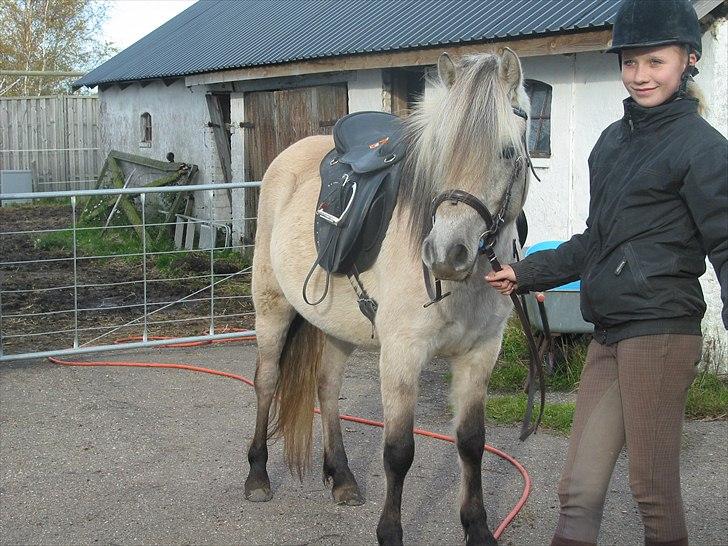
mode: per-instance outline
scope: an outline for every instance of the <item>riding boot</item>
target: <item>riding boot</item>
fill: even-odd
[[[569,539],[558,535],[554,535],[550,544],[550,546],[596,546],[596,543],[588,542],[577,540]]]

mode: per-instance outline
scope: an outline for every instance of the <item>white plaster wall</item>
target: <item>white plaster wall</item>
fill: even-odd
[[[350,78],[347,83],[348,89],[349,109],[349,113],[360,111],[382,111],[385,109],[383,103],[383,82],[382,71],[379,69],[363,70],[357,72],[354,77]]]
[[[541,182],[533,179],[525,209],[529,220],[529,244],[550,239],[567,239],[585,229],[589,200],[589,180],[587,160],[590,152],[604,128],[622,115],[621,99],[627,95],[619,81],[615,55],[597,53],[533,57],[521,59],[525,77],[552,85],[551,126],[551,158],[534,158],[534,165]]]
[[[212,131],[207,125],[209,115],[203,88],[187,88],[181,79],[167,87],[161,82],[153,82],[144,87],[136,83],[124,89],[114,86],[100,93],[100,107],[101,145],[105,155],[112,149],[164,161],[167,152],[174,152],[176,161],[199,165],[199,173],[193,182],[197,184],[222,182],[223,178]],[[214,199],[216,220],[229,221],[230,211],[226,192],[216,192]],[[151,147],[141,144],[140,115],[145,112],[151,113],[153,130]],[[195,215],[199,217],[209,217],[209,196],[200,194],[195,194]]]
[[[703,55],[698,64],[700,74],[694,78],[703,91],[708,104],[707,121],[728,138],[728,21],[724,18],[716,21],[712,27],[704,34],[702,42]],[[720,295],[720,287],[712,266],[708,261],[706,274],[700,280],[708,307],[702,326],[705,338],[704,351],[704,361],[709,367],[728,372],[728,334],[723,325],[721,317],[722,303]],[[728,237],[728,217],[726,223]]]

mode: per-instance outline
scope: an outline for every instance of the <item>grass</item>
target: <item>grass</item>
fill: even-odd
[[[517,322],[511,319],[505,331],[502,352],[491,376],[489,390],[494,393],[487,402],[486,413],[487,418],[499,424],[511,424],[520,422],[525,411],[526,399],[523,388],[528,372],[528,360],[529,356],[525,338]],[[728,419],[728,381],[711,372],[704,371],[699,373],[689,390],[686,405],[686,417],[692,419]],[[547,390],[553,392],[574,392],[577,388],[587,354],[588,336],[565,338],[556,346],[557,362],[553,373],[546,377]],[[543,428],[569,434],[575,407],[571,402],[551,404],[547,402],[542,423]]]
[[[499,424],[513,424],[521,421],[526,409],[527,398],[525,394],[489,397],[486,406],[486,418]],[[575,407],[574,403],[556,403],[552,404],[546,403],[541,424],[542,428],[566,434],[570,433]],[[541,404],[534,404],[534,416],[538,413]]]
[[[491,390],[507,392],[517,392],[521,390],[528,373],[529,353],[525,337],[518,322],[512,319],[508,324],[505,332],[501,354],[491,376],[489,386]],[[555,341],[556,364],[553,373],[547,376],[546,385],[550,391],[570,392],[576,389],[586,357],[588,341],[585,336],[563,336]]]
[[[130,265],[139,264],[142,251],[142,240],[132,227],[111,227],[102,233],[100,229],[83,229],[91,226],[83,226],[77,232],[76,240],[78,256],[113,256],[113,259]],[[146,243],[146,251],[151,254],[152,265],[161,277],[179,277],[181,271],[198,270],[209,270],[209,251],[200,250],[192,252],[187,250],[175,251],[173,241],[167,236],[159,238],[148,232]],[[73,247],[73,234],[71,229],[41,234],[35,241],[36,248],[48,251],[57,250],[71,254]],[[239,271],[249,266],[251,262],[251,257],[228,249],[214,250],[215,272],[221,269],[227,272]]]
[[[689,389],[686,408],[686,417],[694,419],[724,419],[728,418],[728,382],[709,372],[700,372]]]
[[[8,206],[21,209],[33,209],[42,206],[52,206],[56,207],[60,205],[67,206],[70,210],[70,204],[68,198],[35,198],[28,202],[18,202],[14,200],[5,200],[3,206]]]

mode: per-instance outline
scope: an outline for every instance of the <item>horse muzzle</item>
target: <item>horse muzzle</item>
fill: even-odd
[[[456,242],[449,245],[444,249],[438,249],[428,237],[423,244],[422,257],[424,263],[437,279],[453,281],[463,281],[467,279],[472,272],[477,254],[470,251],[466,245]]]

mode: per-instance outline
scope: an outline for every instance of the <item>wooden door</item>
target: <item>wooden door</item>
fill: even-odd
[[[277,155],[287,147],[304,137],[319,134],[330,134],[335,121],[348,113],[348,94],[346,84],[327,85],[270,91],[259,91],[246,93],[244,97],[245,121],[245,180],[261,180],[268,166]],[[257,211],[258,191],[246,191],[245,211],[247,217],[254,216],[253,211]],[[247,243],[254,241],[255,223],[247,220],[244,237]]]

